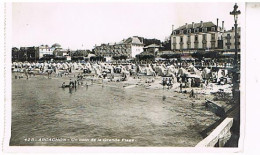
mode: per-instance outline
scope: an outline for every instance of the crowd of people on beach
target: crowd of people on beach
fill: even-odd
[[[183,88],[204,87],[213,82],[221,84],[225,84],[230,82],[232,77],[229,72],[225,69],[219,69],[215,70],[211,68],[196,68],[192,62],[171,62],[173,63],[165,62],[160,62],[147,64],[135,63],[125,63],[115,64],[103,62],[86,62],[82,63],[76,62],[52,63],[34,63],[12,62],[12,71],[18,73],[23,73],[19,75],[16,74],[15,78],[21,78],[24,74],[28,80],[29,76],[42,75],[47,75],[49,79],[53,76],[58,77],[66,77],[72,75],[77,76],[76,82],[71,80],[67,86],[64,82],[62,85],[63,88],[68,87],[74,87],[86,76],[90,76],[94,78],[106,79],[109,81],[119,82],[122,81],[127,81],[130,77],[134,79],[142,77],[162,77],[161,84],[164,88],[165,86],[171,89],[174,83],[178,83],[181,93]],[[150,78],[146,80],[146,83],[153,83],[155,78]]]

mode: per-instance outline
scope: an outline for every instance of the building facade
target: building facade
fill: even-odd
[[[141,53],[143,50],[144,45],[142,39],[138,38],[140,37],[133,36],[135,37],[131,37],[125,40],[123,40],[117,43],[102,44],[99,46],[95,46],[94,51],[96,56],[100,56],[104,57],[108,61],[112,59],[114,57],[126,56],[128,58],[135,58],[136,55]]]
[[[223,48],[225,51],[234,50],[235,50],[235,30],[233,26],[232,29],[227,31],[224,31],[223,36]],[[241,29],[242,28],[238,27],[237,32],[237,47],[239,52],[240,48],[240,37],[241,39],[240,35]]]
[[[43,55],[53,55],[53,53],[55,49],[55,48],[50,47],[47,45],[43,45],[39,46],[39,59],[43,57],[45,56]]]
[[[186,24],[176,29],[173,29],[173,31],[171,35],[171,50],[175,51],[179,51],[185,53],[191,53],[195,52],[199,50],[211,50],[218,49],[221,44],[222,37],[222,33],[224,30],[224,20],[222,23],[222,27],[218,27],[218,18],[217,21],[217,25],[216,25],[212,22],[205,22],[201,21],[200,23],[196,23],[192,22],[192,24]]]

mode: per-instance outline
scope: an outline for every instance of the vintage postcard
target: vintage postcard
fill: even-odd
[[[244,83],[243,69],[245,20],[245,3],[208,3],[204,2],[196,3],[158,3],[115,3],[86,3],[60,2],[54,3],[14,2],[5,4],[6,30],[5,45],[5,77],[6,87],[5,92],[6,118],[11,120],[5,124],[5,141],[6,151],[12,152],[31,149],[36,152],[38,147],[44,150],[51,149],[67,150],[75,148],[92,149],[97,147],[112,148],[145,148],[150,147],[196,151],[219,150],[215,148],[228,148],[233,152],[241,151],[244,127],[243,123],[244,111],[243,95]]]

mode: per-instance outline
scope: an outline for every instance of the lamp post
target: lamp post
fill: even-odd
[[[234,20],[235,24],[234,23],[235,31],[235,54],[233,64],[233,81],[232,79],[233,85],[233,99],[237,100],[240,97],[236,95],[237,93],[235,92],[239,90],[238,78],[238,74],[237,72],[239,68],[238,63],[238,56],[237,39],[237,25],[238,15],[241,14],[240,10],[238,10],[238,7],[236,3],[234,6],[234,8],[232,12],[229,12],[231,13],[229,14],[234,16]]]

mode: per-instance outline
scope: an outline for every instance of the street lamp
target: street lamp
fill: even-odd
[[[238,15],[242,14],[241,13],[239,9],[238,11],[238,7],[236,3],[235,2],[234,9],[231,13],[230,11],[230,15],[233,15],[234,16],[234,20],[235,24],[234,23],[235,29],[235,55],[233,65],[233,97],[235,100],[239,98],[240,97],[236,95],[236,91],[240,90],[239,89],[238,78],[238,74],[237,72],[239,68],[238,65],[238,56],[237,39],[237,25]]]
[[[235,52],[234,65],[237,65],[238,49],[237,48],[237,25],[238,15],[242,14],[241,13],[240,10],[237,10],[238,8],[237,4],[234,5],[234,9],[231,13],[230,11],[230,15],[233,15],[234,16],[234,20],[235,24],[234,23],[235,29]]]

